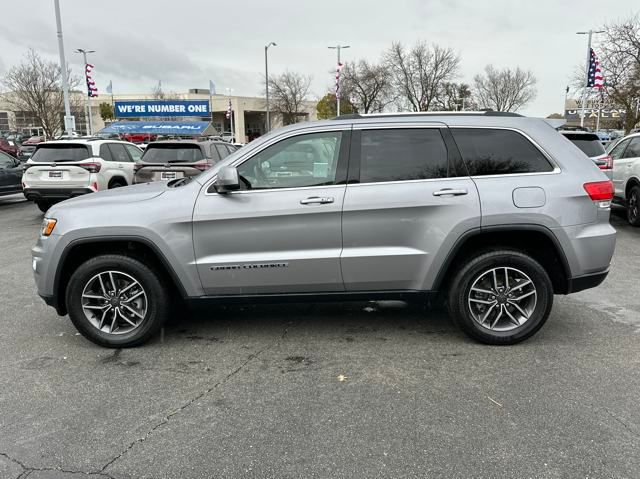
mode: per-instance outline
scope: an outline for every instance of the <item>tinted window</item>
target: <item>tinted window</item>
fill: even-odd
[[[53,162],[76,161],[82,161],[92,156],[87,146],[83,145],[63,144],[49,144],[47,145],[38,146],[32,158],[33,162]]]
[[[463,157],[471,176],[529,173],[536,172],[548,172],[553,170],[552,166],[539,150],[528,140],[522,135],[514,131],[493,129],[462,129],[452,128],[452,133]]]
[[[361,148],[360,183],[415,180],[447,177],[447,150],[439,129],[430,128],[365,130],[361,134]]]
[[[0,153],[0,169],[3,169],[12,168],[16,166],[15,161],[8,155],[3,154],[5,153]]]
[[[623,158],[635,158],[640,157],[640,136],[632,139],[629,145],[625,150]]]
[[[216,148],[221,159],[222,159],[228,156],[229,154],[228,150],[226,149],[225,145],[217,144],[215,144],[215,148]]]
[[[265,149],[238,167],[238,174],[254,189],[261,189],[317,186],[334,184],[335,180],[341,141],[341,132],[324,132],[296,136],[281,141]]]
[[[134,146],[125,144],[124,146],[133,160],[134,162],[138,162],[141,158],[142,154],[142,151],[138,148]]]
[[[102,144],[100,147],[99,154],[100,158],[101,158],[106,161],[114,161],[112,157],[110,149],[109,149],[107,144]]]
[[[132,162],[126,151],[122,144],[111,143],[113,144],[109,144],[109,149],[111,153],[113,160],[117,162]]]
[[[605,154],[605,151],[598,136],[594,134],[567,133],[569,134],[562,134],[568,139],[589,157],[596,157]]]
[[[225,145],[228,150],[230,154],[236,151],[238,149],[233,145]]]
[[[181,162],[194,162],[204,159],[203,155],[199,146],[191,144],[180,144],[154,145],[150,144],[147,147],[142,157],[143,161],[154,163]]]
[[[621,159],[622,156],[626,148],[630,141],[630,140],[627,139],[622,141],[615,146],[610,152],[610,156],[612,157],[614,161],[620,159]]]

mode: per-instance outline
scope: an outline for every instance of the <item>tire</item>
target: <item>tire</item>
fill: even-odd
[[[636,186],[638,185],[632,187],[629,193],[627,200],[626,210],[627,214],[627,219],[630,225],[635,226],[640,226],[640,186]]]
[[[448,308],[451,318],[467,335],[483,343],[495,345],[506,345],[515,344],[528,338],[537,332],[545,323],[550,313],[553,302],[553,287],[549,276],[543,267],[531,257],[521,252],[508,250],[490,251],[471,258],[460,268],[454,277],[448,295]],[[487,294],[496,290],[497,294]],[[519,309],[515,308],[514,303],[518,305]],[[509,278],[507,284],[504,277]],[[496,272],[495,278],[492,271]]]
[[[102,346],[114,348],[134,347],[143,344],[156,334],[166,320],[170,309],[169,292],[163,285],[160,275],[155,271],[136,259],[126,256],[113,254],[94,257],[80,265],[71,276],[66,291],[66,303],[70,319],[79,332],[90,341]],[[122,293],[119,298],[112,296],[114,281]],[[139,283],[128,288],[134,282]],[[137,312],[138,316],[134,315],[132,310]]]
[[[108,189],[110,189],[122,187],[127,186],[126,182],[123,180],[117,179],[115,180],[114,180],[109,184]]]
[[[54,203],[49,201],[45,201],[41,200],[42,201],[36,201],[36,204],[42,213],[46,213],[48,210]]]

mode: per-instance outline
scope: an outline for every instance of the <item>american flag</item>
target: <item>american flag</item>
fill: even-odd
[[[590,59],[588,77],[587,83],[587,87],[592,87],[600,89],[604,87],[604,80],[600,65],[596,55],[592,48],[590,51]]]
[[[232,112],[232,108],[231,99],[229,99],[228,108],[226,114],[226,118],[229,119],[231,118]]]
[[[95,81],[93,79],[91,74],[93,69],[94,69],[94,65],[86,63],[85,68],[85,72],[88,94],[89,97],[98,97],[98,92]]]

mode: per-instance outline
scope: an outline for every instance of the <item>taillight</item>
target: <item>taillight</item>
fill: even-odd
[[[613,158],[610,156],[606,156],[598,159],[600,160],[598,161],[603,161],[604,163],[599,164],[598,167],[602,170],[608,170],[613,169]]]
[[[609,208],[614,195],[614,187],[612,181],[605,181],[585,183],[583,186],[585,190],[588,194],[592,201],[597,202],[597,206],[601,208]]]
[[[101,168],[101,164],[99,163],[94,162],[90,162],[86,163],[82,163],[78,165],[91,173],[97,173],[99,172]]]
[[[204,163],[197,163],[193,165],[193,167],[201,171],[203,171],[208,170],[211,166],[212,165],[206,162],[202,162]]]

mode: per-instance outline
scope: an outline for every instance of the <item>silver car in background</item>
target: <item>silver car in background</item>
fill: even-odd
[[[80,332],[91,341],[109,347],[136,346],[154,335],[166,319],[175,299],[190,305],[231,302],[399,299],[425,302],[438,295],[445,299],[451,318],[471,337],[489,344],[512,344],[528,338],[542,327],[551,310],[554,294],[567,294],[599,285],[607,275],[615,244],[615,231],[608,222],[614,186],[602,171],[544,120],[494,112],[456,114],[399,114],[350,116],[282,128],[261,137],[196,177],[136,185],[73,199],[51,208],[45,216],[42,233],[32,251],[35,279],[40,296],[61,315],[67,314]]]

